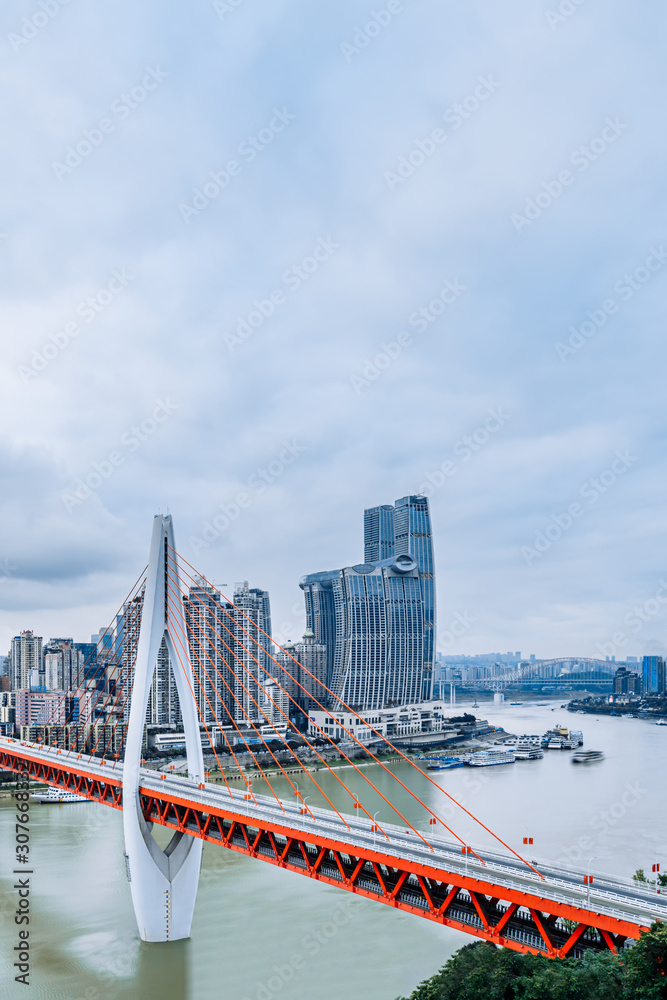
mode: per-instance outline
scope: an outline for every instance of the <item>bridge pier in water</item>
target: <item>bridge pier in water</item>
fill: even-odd
[[[181,602],[168,602],[168,588],[179,589],[177,562],[168,555],[168,549],[175,550],[172,520],[170,516],[155,516],[154,522],[140,630],[138,642],[123,771],[123,816],[127,871],[140,938],[149,942],[171,941],[190,937],[204,842],[180,831],[176,832],[164,851],[156,842],[151,831],[152,825],[144,817],[139,792],[142,742],[150,689],[162,641],[166,643],[176,683],[183,721],[189,778],[199,783],[204,781],[204,768],[196,704],[193,696],[194,680],[189,655],[182,641],[175,644],[171,631],[172,622],[185,635],[185,624]]]

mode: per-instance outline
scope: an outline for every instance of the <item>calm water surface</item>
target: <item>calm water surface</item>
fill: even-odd
[[[139,997],[179,1000],[393,1000],[436,971],[453,951],[473,938],[210,844],[206,846],[191,940],[167,945],[147,945],[138,939],[124,867],[121,813],[95,804],[31,807],[32,868],[31,991],[13,982],[11,950],[16,941],[13,912],[16,902],[9,865],[12,861],[14,836],[12,800],[0,800],[0,954],[0,995],[8,1000],[28,997],[50,1000],[122,1000]],[[604,750],[606,760],[589,766],[572,766],[569,752],[546,752],[543,760],[490,768],[432,772],[433,786],[406,764],[391,765],[398,775],[460,835],[476,844],[493,843],[484,831],[448,802],[440,787],[456,798],[510,844],[520,850],[524,835],[534,837],[531,857],[585,865],[594,857],[591,868],[627,876],[660,860],[667,870],[665,771],[667,729],[642,720],[573,715],[559,708],[560,702],[532,701],[518,707],[485,705],[476,713],[514,733],[541,733],[556,722],[583,730],[586,748]],[[417,827],[428,828],[424,813],[380,767],[362,769],[384,794],[390,791],[395,804]],[[339,774],[381,819],[398,821],[376,793],[366,794],[364,778],[347,768]],[[335,804],[350,812],[350,798],[331,775],[315,775]],[[303,775],[296,777],[310,804],[322,804],[314,785]],[[293,794],[284,780],[274,784],[278,795]]]

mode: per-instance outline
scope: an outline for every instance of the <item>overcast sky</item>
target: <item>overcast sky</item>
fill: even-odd
[[[664,652],[665,425],[665,291],[667,279],[664,4],[596,0],[480,3],[255,0],[35,3],[18,1],[2,6],[2,210],[0,214],[2,381],[0,596],[3,652],[21,628],[83,640],[109,621],[146,562],[153,514],[170,510],[180,552],[218,584],[242,581],[270,590],[276,636],[298,638],[304,626],[300,576],[362,561],[363,509],[422,489],[431,496],[437,567],[439,650],[450,653],[518,650],[539,655]]]

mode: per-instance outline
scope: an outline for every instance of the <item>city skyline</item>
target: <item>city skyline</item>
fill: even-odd
[[[514,2],[499,16],[410,5],[362,50],[348,51],[363,15],[347,0],[329,11],[303,10],[306,47],[281,3],[272,12],[245,2],[222,19],[210,3],[166,18],[157,4],[142,13],[126,3],[90,18],[69,6],[26,41],[8,10],[6,30],[20,39],[6,50],[14,94],[5,131],[18,156],[6,163],[0,248],[6,276],[0,318],[8,333],[2,371],[3,436],[0,457],[8,487],[0,501],[0,649],[24,626],[55,634],[88,635],[111,617],[139,570],[152,515],[168,508],[175,514],[180,547],[206,576],[219,583],[251,578],[273,594],[275,626],[294,621],[293,638],[302,632],[297,581],[314,566],[354,564],[360,556],[357,511],[391,498],[428,491],[432,509],[441,630],[456,613],[475,621],[457,643],[459,650],[526,648],[544,656],[572,649],[590,654],[620,631],[663,654],[664,615],[650,615],[636,635],[623,621],[661,588],[664,493],[662,469],[662,300],[665,270],[662,216],[664,153],[654,126],[662,105],[646,71],[665,12],[653,3],[647,23],[635,10],[598,23],[584,5],[555,27],[539,12]],[[223,176],[230,159],[240,166],[237,176]],[[440,127],[447,140],[436,146],[430,134]],[[93,58],[103,37],[108,58]],[[106,114],[114,131],[97,129]]]

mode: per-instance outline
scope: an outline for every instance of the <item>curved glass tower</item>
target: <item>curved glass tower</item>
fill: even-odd
[[[421,496],[407,496],[390,505],[367,509],[364,513],[364,563],[347,568],[308,575],[299,583],[305,595],[307,626],[326,648],[327,684],[336,695],[356,709],[365,710],[431,700],[435,643],[435,586],[432,538],[428,500]]]

